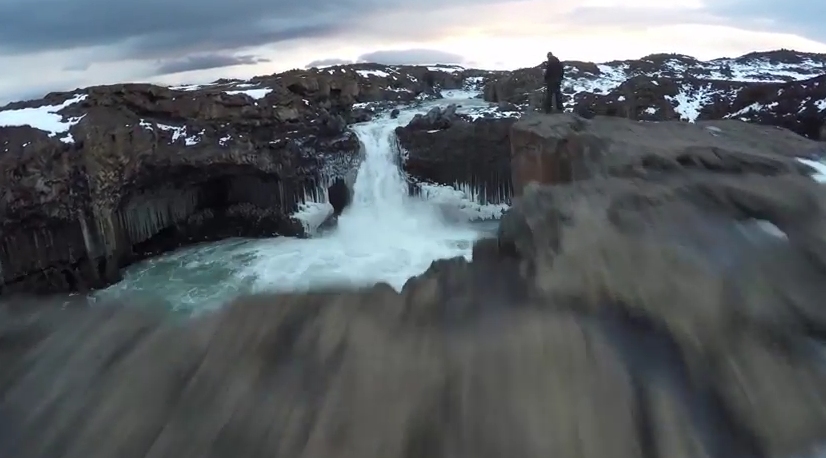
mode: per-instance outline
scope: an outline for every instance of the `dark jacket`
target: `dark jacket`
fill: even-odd
[[[564,67],[560,60],[554,56],[549,58],[545,65],[545,71],[544,80],[547,85],[558,84],[562,82],[564,75]]]

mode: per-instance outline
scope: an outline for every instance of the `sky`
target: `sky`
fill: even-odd
[[[485,0],[15,0],[1,0],[0,9],[0,104],[15,100],[37,98],[50,91],[121,82],[152,82],[164,84],[202,83],[221,78],[242,78],[316,65],[368,61],[392,64],[445,63],[492,69],[508,69],[537,65],[549,50],[561,58],[597,62],[638,57],[657,52],[676,52],[706,59],[737,56],[753,51],[786,48],[812,52],[826,52],[826,28],[818,25],[826,15],[826,2],[811,0]]]

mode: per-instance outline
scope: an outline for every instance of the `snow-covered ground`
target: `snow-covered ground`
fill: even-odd
[[[68,118],[60,114],[62,110],[86,99],[88,95],[82,94],[77,94],[61,103],[53,105],[46,105],[34,108],[25,108],[0,111],[0,127],[13,126],[29,126],[47,132],[50,137],[56,137],[65,143],[74,143],[74,139],[69,131],[71,127],[79,122],[84,116]],[[4,151],[9,151],[7,146]]]

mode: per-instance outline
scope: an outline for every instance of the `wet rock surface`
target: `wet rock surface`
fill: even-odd
[[[649,179],[612,177],[551,186],[528,185],[504,221],[498,238],[476,243],[473,263],[460,259],[438,261],[398,293],[385,284],[361,291],[324,291],[300,295],[262,296],[243,299],[215,314],[179,323],[150,310],[112,307],[10,310],[0,334],[0,456],[27,458],[94,457],[402,457],[706,457],[734,458],[801,456],[826,440],[825,315],[821,306],[826,286],[826,201],[821,187],[803,175],[733,175],[690,170]],[[785,239],[759,229],[753,219],[767,219],[785,232]]]

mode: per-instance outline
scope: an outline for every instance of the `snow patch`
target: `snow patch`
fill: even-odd
[[[778,227],[769,221],[765,220],[755,220],[757,226],[763,230],[771,235],[781,238],[787,238],[787,234]]]
[[[676,96],[664,96],[667,100],[676,104],[675,111],[681,116],[681,120],[685,120],[694,123],[699,116],[701,111],[704,106],[713,102],[712,96],[715,92],[711,88],[711,84],[697,88],[696,93],[691,93],[690,86],[684,85]]]
[[[437,71],[450,73],[454,73],[461,72],[465,70],[463,67],[456,65],[442,65],[438,64],[436,65],[426,67],[430,71]]]
[[[778,106],[780,104],[777,102],[773,102],[770,104],[766,105],[759,103],[753,103],[733,113],[727,115],[723,118],[730,119],[740,119],[744,121],[748,120],[746,116],[763,110],[767,110]]]
[[[367,78],[374,76],[385,78],[390,76],[390,74],[384,71],[378,70],[357,70],[356,72],[361,76]]]
[[[184,140],[185,145],[190,146],[198,144],[206,131],[202,130],[196,134],[187,134],[187,126],[174,126],[157,123],[151,123],[141,119],[139,125],[149,130],[153,130],[156,128],[163,131],[172,132],[172,142],[175,143],[180,139]]]
[[[272,92],[272,89],[266,88],[260,89],[240,90],[224,91],[227,94],[231,95],[242,94],[248,96],[253,99],[258,100],[263,98],[267,95]]]
[[[809,59],[804,59],[800,64],[774,63],[764,57],[757,59],[750,59],[744,62],[731,59],[717,59],[704,64],[708,67],[714,66],[711,70],[711,78],[745,82],[784,82],[790,80],[802,80],[811,78],[822,72],[821,65]]]
[[[813,168],[815,172],[811,177],[816,181],[820,183],[826,183],[826,164],[820,162],[802,158],[797,158],[798,161]]]
[[[48,132],[49,137],[54,137],[60,134],[67,133],[71,127],[77,124],[85,115],[64,120],[64,117],[58,113],[64,109],[87,98],[87,94],[78,94],[58,105],[49,105],[33,108],[12,109],[8,110],[0,111],[0,127],[17,126],[30,126],[36,129]],[[60,139],[65,143],[74,143],[73,137],[69,134]]]
[[[167,87],[171,90],[193,91],[208,87],[213,85],[216,83],[211,83],[207,84],[193,84],[187,85],[171,86]]]

